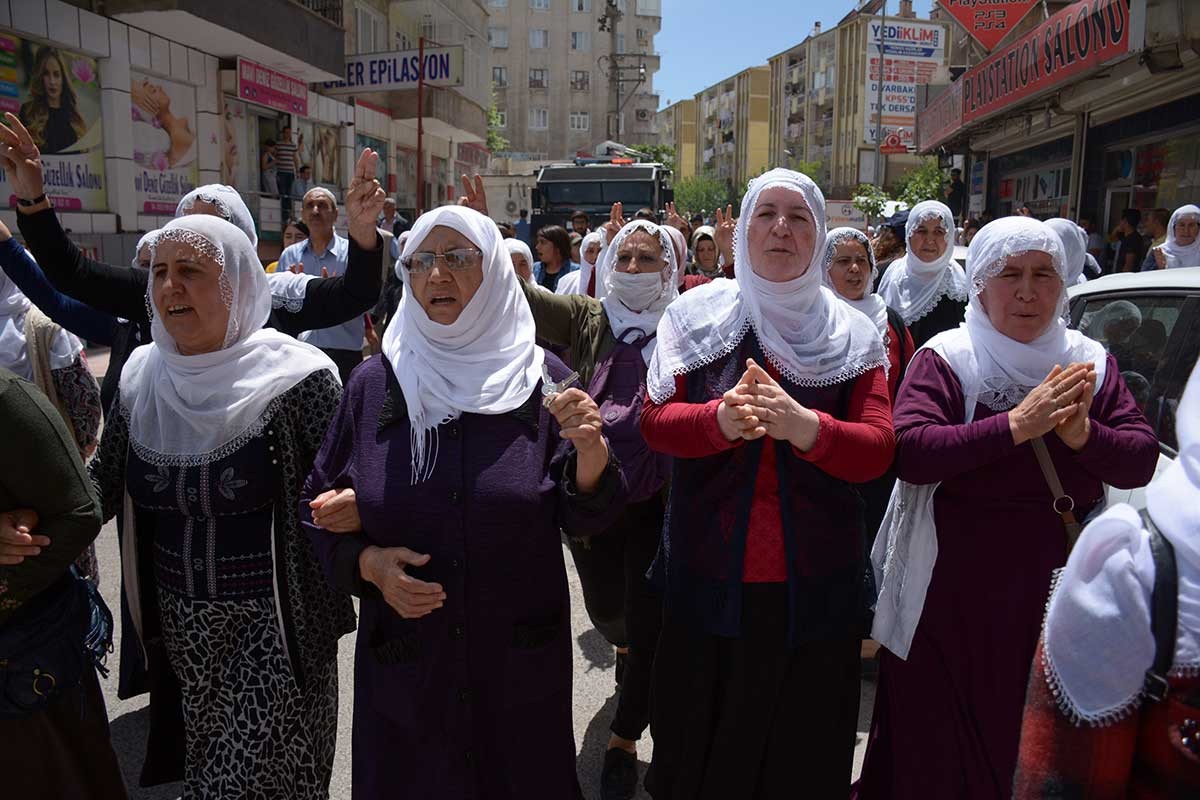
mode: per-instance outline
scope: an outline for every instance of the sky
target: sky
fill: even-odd
[[[828,30],[857,5],[856,0],[662,0],[662,30],[655,38],[655,48],[661,55],[661,66],[654,78],[654,89],[660,96],[660,108],[686,98],[750,66],[766,65],[769,58],[802,41],[819,19],[823,30]],[[934,0],[915,0],[914,9],[918,17],[926,19]],[[899,5],[897,0],[888,0],[888,14],[895,14]]]

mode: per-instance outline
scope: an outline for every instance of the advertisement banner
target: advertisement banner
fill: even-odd
[[[302,123],[301,129],[305,134],[302,163],[311,164],[313,182],[331,189],[336,194],[340,191],[342,184],[340,171],[341,163],[339,151],[339,129],[334,126]]]
[[[323,91],[332,95],[417,89],[421,62],[419,50],[403,51],[354,55],[346,57],[345,80],[322,83]],[[426,85],[442,87],[462,87],[464,75],[464,48],[460,45],[443,47],[427,47],[424,52],[425,80]]]
[[[852,200],[846,200],[826,199],[827,228],[832,229],[836,227],[850,227],[865,232],[867,227],[866,214],[854,207]]]
[[[960,79],[963,83],[963,121],[970,122],[1012,107],[1016,102],[1029,99],[1062,84],[1071,78],[1095,69],[1130,52],[1130,16],[1125,0],[1083,0],[1064,9],[1037,26],[1034,30],[966,72]]]
[[[917,150],[925,154],[947,139],[962,126],[962,81],[955,81],[939,95],[917,116]]]
[[[101,103],[97,61],[84,55],[34,42],[5,33],[0,35],[0,112],[15,113],[29,130],[41,153],[46,193],[56,208],[71,211],[107,211],[107,202],[101,116]],[[0,195],[10,208],[16,206],[16,198],[5,170],[0,169]]]
[[[241,99],[287,113],[303,116],[308,115],[308,85],[304,82],[239,56],[237,61],[238,93]]]
[[[941,6],[959,22],[986,50],[992,50],[1020,21],[1034,6],[1039,5],[1040,0],[938,0]]]
[[[131,110],[133,125],[133,159],[138,168],[134,180],[139,210],[144,214],[174,215],[179,198],[197,186],[198,172],[196,134],[196,105],[194,88],[188,85],[149,76],[131,71]]]
[[[928,84],[945,61],[946,45],[946,29],[940,25],[909,20],[888,19],[883,22],[874,19],[867,24],[868,40],[864,71],[864,143],[873,145],[876,141],[877,127],[882,125],[883,137],[895,134],[906,151],[915,149],[917,86]]]
[[[221,180],[222,184],[232,186],[243,192],[253,192],[256,188],[251,182],[251,173],[249,139],[249,128],[246,104],[228,97],[223,97]]]

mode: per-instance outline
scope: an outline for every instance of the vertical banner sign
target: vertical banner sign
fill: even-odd
[[[961,24],[986,50],[990,51],[1015,28],[1022,18],[1035,6],[1040,5],[1040,0],[938,0],[941,6]]]
[[[873,18],[868,24],[867,56],[864,69],[864,121],[863,140],[866,144],[875,145],[877,128],[881,125],[885,141],[893,134],[892,144],[910,151],[915,148],[916,86],[929,83],[935,72],[945,61],[946,31],[941,25],[889,18],[882,22]],[[881,108],[879,104],[879,86],[881,80],[883,84]],[[881,51],[880,42],[881,26],[883,31],[883,45]]]
[[[221,155],[221,184],[232,186],[242,191],[252,191],[257,188],[251,184],[249,157],[249,130],[246,104],[228,97],[223,97],[223,111],[220,137]]]
[[[101,103],[97,61],[84,55],[27,40],[8,34],[0,34],[0,112],[15,113],[29,130],[41,153],[46,194],[57,208],[72,211],[107,211],[107,202],[101,116]],[[16,198],[5,170],[0,169],[0,197],[10,207],[16,207]]]
[[[237,61],[238,92],[241,99],[286,113],[302,116],[308,116],[308,85],[304,82],[263,66],[240,56]]]
[[[131,72],[131,112],[133,125],[134,161],[138,167],[134,180],[139,210],[144,214],[174,215],[178,199],[196,186],[198,175],[196,134],[196,105],[194,88],[188,85]]]

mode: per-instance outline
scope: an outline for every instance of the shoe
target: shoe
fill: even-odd
[[[615,681],[618,688],[621,685],[626,664],[627,657],[627,653],[616,652],[615,657]]]
[[[607,750],[605,755],[601,778],[601,800],[632,800],[636,794],[638,774],[638,764],[636,755],[618,747]]]

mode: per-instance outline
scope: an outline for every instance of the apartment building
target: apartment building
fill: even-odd
[[[675,180],[696,175],[696,157],[697,135],[696,100],[692,98],[679,101],[658,112],[656,124],[660,143],[674,148],[676,152],[676,163]]]
[[[696,172],[708,172],[725,181],[732,187],[742,187],[753,177],[761,173],[769,164],[770,67],[756,66],[742,71],[698,93],[695,98],[697,118]]]
[[[769,121],[769,161],[773,166],[792,167],[805,159],[807,127],[807,60],[809,38],[802,42],[770,58],[768,63],[771,75]]]
[[[510,142],[507,154],[519,159],[558,159],[588,152],[595,143],[612,138],[633,146],[656,143],[655,116],[660,101],[653,88],[653,79],[661,64],[653,41],[661,26],[661,0],[486,0],[490,17],[487,34],[491,49],[491,80],[500,117],[500,133]],[[614,100],[609,78],[614,67],[619,67],[621,114],[613,127],[609,120]],[[605,17],[607,30],[601,30],[600,18]]]

